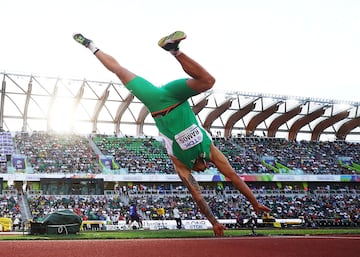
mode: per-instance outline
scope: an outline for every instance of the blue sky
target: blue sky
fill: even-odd
[[[8,72],[21,72],[27,74],[39,74],[69,78],[119,82],[117,78],[102,67],[89,51],[74,42],[71,37],[73,32],[80,32],[89,37],[103,50],[115,56],[121,64],[156,84],[160,85],[177,78],[186,76],[176,61],[172,57],[157,46],[157,39],[176,30],[184,30],[189,36],[181,45],[183,51],[195,59],[213,74],[217,80],[214,89],[312,97],[341,100],[360,101],[360,1],[354,0],[221,0],[184,0],[180,1],[166,0],[59,0],[2,0],[0,4],[1,13],[0,18],[1,29],[0,44],[0,70]]]

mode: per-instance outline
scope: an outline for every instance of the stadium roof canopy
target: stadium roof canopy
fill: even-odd
[[[100,133],[100,134],[145,135],[157,136],[158,132],[153,120],[146,107],[122,85],[118,83],[71,79],[0,72],[2,82],[0,104],[0,129],[15,132],[20,131],[24,132],[41,131],[73,132],[81,134]],[[272,95],[258,93],[226,91],[209,91],[194,97],[189,100],[192,107],[199,120],[206,129],[214,135],[229,137],[237,135],[279,137],[294,140],[338,140],[360,141],[360,102],[340,101],[328,99],[307,98],[294,96]]]

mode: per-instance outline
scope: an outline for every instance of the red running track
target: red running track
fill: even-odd
[[[175,239],[150,239],[116,240],[19,240],[4,240],[0,241],[1,256],[22,257],[28,256],[31,257],[88,257],[115,256],[138,257],[360,257],[360,236],[345,236],[347,237],[336,236],[278,237],[273,237],[251,237],[217,238]]]

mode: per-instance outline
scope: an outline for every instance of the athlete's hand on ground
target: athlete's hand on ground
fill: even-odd
[[[224,225],[220,223],[217,223],[213,225],[213,229],[215,236],[220,237],[224,236],[224,230],[228,229],[224,226]]]
[[[253,206],[255,212],[258,213],[263,212],[268,213],[272,210],[266,206],[262,205],[263,204],[259,204],[255,206]]]

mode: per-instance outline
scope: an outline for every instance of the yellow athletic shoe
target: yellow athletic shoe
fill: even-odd
[[[91,42],[91,40],[84,37],[82,34],[78,33],[74,33],[73,35],[73,39],[80,44],[85,45],[83,46],[88,47]]]
[[[162,38],[158,41],[158,45],[167,51],[176,51],[180,48],[178,46],[180,42],[181,41],[186,38],[186,34],[184,32],[180,31],[175,31],[175,32],[169,35]]]

